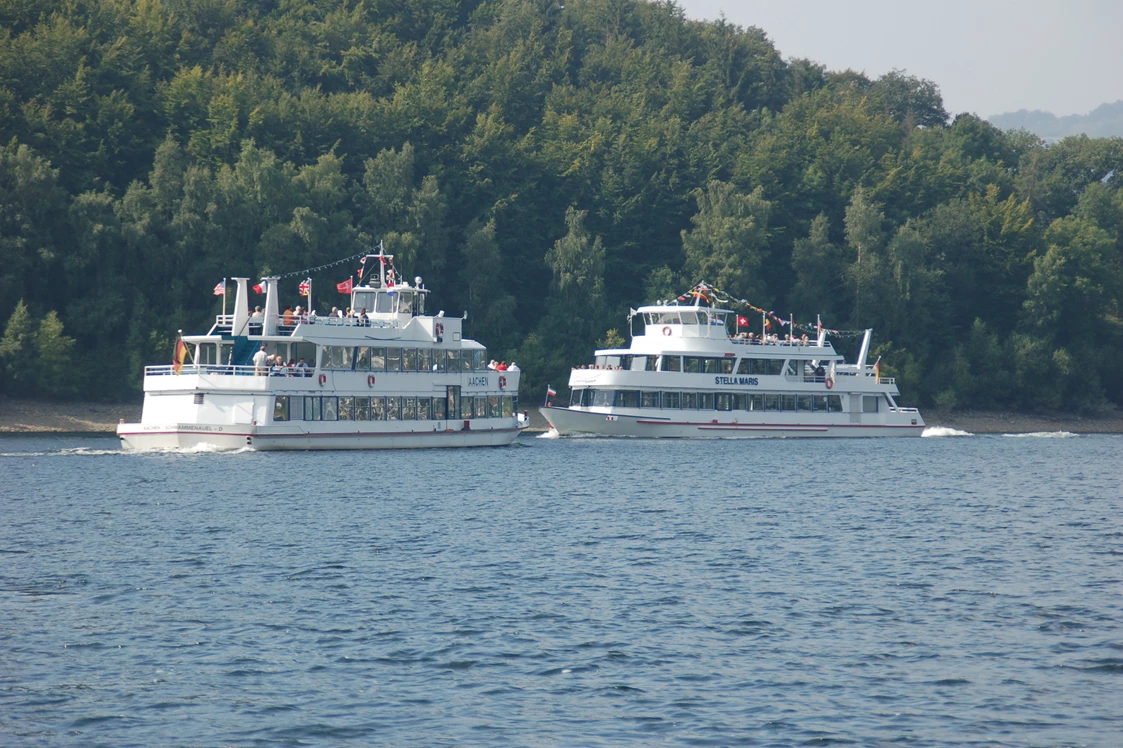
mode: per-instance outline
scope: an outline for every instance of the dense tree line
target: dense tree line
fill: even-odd
[[[288,272],[355,254],[382,241],[406,274],[424,276],[438,308],[469,311],[468,332],[526,370],[524,398],[566,381],[569,364],[587,361],[596,342],[620,339],[628,306],[672,297],[702,279],[754,304],[837,328],[875,327],[875,352],[912,402],[950,406],[1091,409],[1123,402],[1123,352],[1118,305],[1123,288],[1123,140],[1078,137],[1048,145],[1024,131],[1003,132],[970,114],[948,117],[935,84],[896,71],[877,79],[783,58],[761,30],[687,19],[674,3],[633,0],[291,0],[71,0],[55,4],[0,0],[0,322],[0,381],[5,392],[115,399],[137,393],[143,364],[169,360],[176,329],[204,330],[222,304],[210,291],[222,277]],[[315,277],[313,307],[339,305],[337,268]],[[297,304],[295,281],[281,291]]]

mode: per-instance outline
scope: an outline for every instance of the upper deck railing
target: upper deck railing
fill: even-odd
[[[144,371],[145,376],[204,375],[265,376],[279,376],[310,377],[314,374],[312,367],[291,367],[285,366],[277,368],[272,366],[261,368],[249,365],[199,364],[184,364],[178,373],[173,365],[154,365],[146,366]]]
[[[398,319],[392,320],[350,317],[308,315],[304,314],[298,315],[276,315],[276,329],[278,335],[293,335],[299,325],[324,325],[334,327],[367,327],[387,329],[394,329],[400,327]],[[211,333],[231,333],[234,322],[234,314],[217,315]],[[251,335],[260,335],[264,329],[265,317],[249,317],[247,332]]]

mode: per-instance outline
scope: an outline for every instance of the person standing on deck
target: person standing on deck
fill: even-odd
[[[255,353],[253,357],[253,361],[255,368],[255,375],[263,376],[267,374],[267,362],[268,356],[266,352],[266,346],[262,344],[258,352]]]

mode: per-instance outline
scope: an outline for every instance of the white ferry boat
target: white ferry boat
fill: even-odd
[[[182,336],[176,364],[145,367],[144,400],[141,423],[121,423],[117,430],[123,449],[232,449],[281,450],[488,446],[510,444],[528,423],[518,411],[519,372],[489,370],[486,347],[462,336],[462,319],[424,314],[427,291],[420,278],[396,285],[387,271],[392,255],[369,254],[363,264],[377,268],[366,285],[352,287],[350,301],[356,316],[323,316],[279,308],[279,276],[261,279],[266,302],[263,312],[250,313],[248,278],[236,278],[235,313],[219,315],[207,334]]]
[[[643,332],[634,334],[629,348],[596,350],[594,364],[571,370],[569,407],[556,407],[549,401],[553,391],[548,389],[547,406],[540,411],[559,435],[586,434],[650,437],[762,437],[919,436],[926,425],[917,409],[898,406],[895,379],[881,376],[878,364],[866,364],[872,331],[865,329],[856,364],[846,364],[820,329],[813,341],[737,332],[735,311],[701,305],[707,287],[702,283],[692,305],[671,304],[640,307],[628,319],[642,319]]]

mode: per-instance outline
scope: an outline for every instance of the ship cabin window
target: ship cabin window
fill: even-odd
[[[680,324],[680,312],[646,312],[644,316],[645,325],[652,326],[659,326],[673,324]]]
[[[354,350],[352,347],[336,346],[324,346],[322,349],[321,364],[321,369],[334,370],[351,370],[353,363],[353,356]]]
[[[347,421],[354,420],[354,402],[356,398],[352,397],[338,397],[338,420],[343,421]]]
[[[322,397],[322,420],[327,421],[334,421],[338,420],[338,397]]]
[[[595,356],[595,362],[596,368],[605,369],[616,369],[622,365],[622,359],[625,357],[617,356]]]
[[[877,396],[863,396],[862,400],[863,410],[864,413],[878,413],[878,402],[880,398]]]
[[[661,400],[659,392],[648,392],[646,391],[641,393],[641,407],[646,408],[660,408],[661,406],[660,400]]]
[[[615,405],[619,407],[636,408],[640,407],[639,392],[634,390],[621,390],[616,392]]]
[[[386,367],[387,349],[382,347],[370,348],[370,371],[385,371]]]
[[[381,292],[381,291],[376,294],[375,312],[383,314],[391,314],[394,310],[393,305],[394,303],[395,295],[387,292]]]
[[[447,350],[446,364],[448,372],[455,372],[460,370],[460,366],[461,350]]]
[[[649,356],[645,358],[644,371],[657,371],[658,357],[656,356]]]
[[[598,389],[593,391],[593,400],[592,405],[595,407],[611,407],[613,404],[613,391],[609,390]]]
[[[432,370],[438,372],[446,372],[446,349],[432,349]]]
[[[698,409],[698,394],[694,393],[682,392],[682,409]]]
[[[375,309],[375,292],[371,291],[356,291],[353,295],[353,299],[351,307],[356,315],[364,308],[369,313]]]
[[[678,372],[682,371],[682,360],[681,356],[671,356],[665,355],[661,357],[660,371],[667,371]]]
[[[414,348],[403,348],[402,369],[404,371],[409,371],[413,372],[418,370],[418,349]]]
[[[387,348],[386,371],[402,371],[402,348]]]
[[[419,295],[412,292],[390,292],[398,297],[397,312],[400,314],[408,314],[412,316],[419,314]]]
[[[289,416],[290,398],[287,396],[276,396],[274,404],[273,421],[289,421]]]
[[[217,344],[209,343],[202,343],[197,346],[195,358],[196,363],[203,365],[213,365],[219,363],[217,350],[218,348]]]
[[[784,359],[742,358],[739,363],[737,369],[737,374],[764,375],[780,375],[784,369]]]
[[[730,393],[716,393],[715,398],[715,409],[721,411],[730,411],[732,408],[732,399]]]
[[[662,407],[665,409],[679,409],[681,405],[680,393],[676,392],[662,392]]]
[[[698,323],[698,316],[696,312],[690,311],[692,312],[682,312],[679,314],[682,325],[694,325]]]

